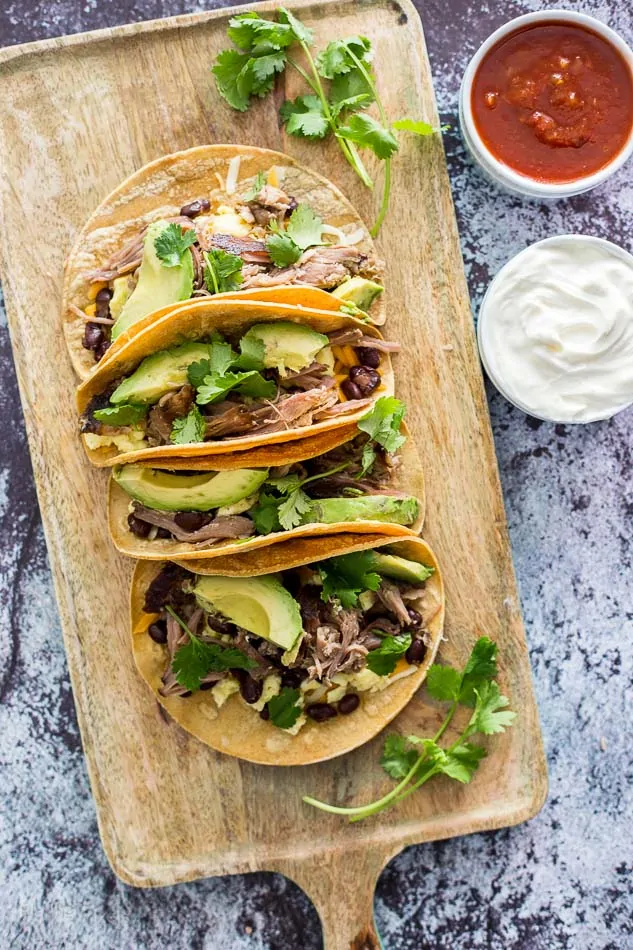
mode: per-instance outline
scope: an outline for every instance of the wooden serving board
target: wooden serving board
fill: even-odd
[[[516,727],[494,740],[492,754],[469,787],[441,779],[380,818],[353,826],[302,805],[306,793],[328,800],[370,801],[391,784],[378,765],[381,739],[333,762],[292,770],[257,767],[214,753],[159,717],[154,700],[135,672],[129,643],[127,590],[133,564],[116,554],[107,534],[105,514],[106,473],[89,467],[75,433],[74,380],[64,346],[58,313],[64,256],[83,221],[107,192],[136,168],[164,153],[208,142],[242,142],[284,150],[333,178],[370,221],[376,200],[353,177],[334,144],[317,145],[284,136],[276,112],[282,97],[302,92],[294,78],[242,116],[224,106],[211,81],[209,66],[226,41],[227,10],[61,38],[0,51],[0,263],[24,410],[76,704],[104,848],[117,874],[133,885],[165,885],[205,876],[265,869],[279,869],[303,886],[320,910],[328,950],[379,946],[372,922],[373,887],[385,862],[405,845],[517,823],[537,813],[546,795],[546,771],[492,440],[441,141],[406,138],[394,163],[394,192],[378,247],[387,261],[388,335],[403,342],[403,352],[396,362],[397,391],[409,403],[409,420],[425,465],[428,489],[427,537],[444,567],[448,608],[443,661],[463,662],[477,634],[485,632],[500,644],[503,684],[520,715]],[[318,44],[346,34],[367,33],[376,46],[379,82],[388,113],[437,121],[431,77],[419,20],[410,0],[296,0],[290,4],[316,31]],[[431,734],[442,713],[418,697],[398,719],[399,730]]]

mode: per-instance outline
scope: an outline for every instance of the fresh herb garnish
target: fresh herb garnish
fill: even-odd
[[[515,722],[516,714],[508,709],[509,700],[501,694],[497,681],[496,646],[489,638],[481,637],[475,644],[467,664],[461,672],[453,668],[435,665],[430,668],[426,683],[427,691],[434,699],[451,703],[443,722],[432,738],[392,735],[387,736],[381,761],[382,768],[399,783],[382,798],[366,805],[348,808],[331,805],[309,797],[304,797],[304,802],[324,811],[345,816],[354,823],[382,811],[405,798],[436,775],[443,774],[464,784],[471,781],[481,761],[487,754],[485,748],[470,741],[475,734],[492,735],[503,732]],[[442,747],[439,743],[460,705],[473,709],[470,718],[458,736],[450,745]]]
[[[295,688],[284,687],[278,694],[270,699],[267,703],[267,707],[270,717],[270,721],[279,728],[287,729],[294,726],[301,713],[301,707],[297,704],[300,697],[300,691]]]
[[[184,444],[195,443],[204,441],[205,429],[205,419],[198,408],[194,405],[185,416],[175,419],[171,430],[170,441],[175,444]]]
[[[366,666],[377,675],[384,676],[391,674],[394,670],[400,657],[404,655],[411,645],[412,639],[411,634],[400,634],[402,635],[384,637],[381,644],[378,648],[369,651],[366,658]]]
[[[157,255],[164,267],[175,267],[180,265],[183,257],[189,247],[195,243],[197,239],[196,231],[192,228],[186,229],[175,223],[171,223],[155,238],[154,247]]]
[[[323,584],[321,598],[324,602],[338,600],[344,608],[356,607],[358,601],[358,595],[364,591],[377,591],[381,582],[380,575],[373,570],[373,552],[361,551],[328,559],[322,562],[319,569]]]
[[[237,389],[241,394],[255,398],[272,398],[278,390],[274,381],[265,380],[257,370],[240,373],[226,372],[222,374],[212,372],[205,376],[202,385],[198,387],[197,402],[200,406],[220,401],[232,390]]]
[[[107,407],[102,409],[98,409],[93,412],[94,418],[98,421],[111,426],[119,426],[134,425],[146,416],[148,411],[149,406],[127,403],[119,405]]]
[[[197,404],[202,405],[217,402],[232,390],[236,389],[243,395],[255,398],[273,398],[277,390],[275,381],[265,379],[255,367],[262,367],[264,348],[260,341],[244,339],[240,342],[241,354],[236,354],[230,344],[222,340],[215,340],[210,346],[209,358],[190,363],[187,371],[189,383],[197,390]],[[251,367],[242,372],[234,372],[232,368]]]
[[[206,288],[213,295],[238,290],[243,281],[242,272],[243,261],[241,257],[220,249],[213,249],[208,252],[204,252],[203,256],[205,261],[204,276]]]
[[[321,238],[323,221],[307,204],[300,204],[291,214],[285,230],[281,230],[276,220],[271,222],[272,235],[267,239],[266,246],[275,265],[279,267],[288,266],[296,262],[307,248],[323,244]]]
[[[302,490],[305,485],[337,473],[348,467],[349,463],[346,462],[324,472],[302,479],[298,475],[294,474],[268,479],[265,487],[279,493],[275,496],[268,491],[261,493],[256,506],[249,512],[254,520],[257,533],[266,534],[284,529],[289,530],[301,524],[303,517],[310,509],[312,503],[310,497]]]
[[[390,454],[395,453],[406,441],[406,436],[400,433],[401,424],[406,412],[406,405],[394,397],[381,397],[376,403],[370,412],[360,419],[358,423],[358,428],[369,435],[372,441],[368,442],[363,451],[361,477],[371,470],[376,458],[376,452],[372,442],[377,443]]]
[[[246,203],[255,200],[259,195],[266,183],[266,177],[264,171],[259,171],[255,176],[252,187],[244,194],[243,199]]]
[[[313,42],[312,31],[284,7],[277,10],[277,21],[268,20],[255,13],[240,14],[230,19],[228,36],[240,49],[229,49],[220,53],[213,68],[219,92],[233,108],[246,112],[253,96],[263,97],[272,90],[276,75],[290,66],[296,70],[309,88],[309,92],[283,104],[279,112],[289,134],[314,140],[334,135],[345,158],[363,183],[371,189],[374,183],[359,153],[359,148],[371,151],[385,164],[384,186],[380,211],[371,232],[375,236],[378,232],[388,209],[391,186],[391,156],[400,148],[395,131],[404,131],[424,137],[438,131],[425,122],[404,118],[390,123],[376,88],[372,66],[373,50],[369,38],[357,36],[331,41],[315,58],[310,49]],[[282,267],[290,263],[290,248],[277,240],[273,246]],[[305,56],[305,65],[301,65],[288,51],[294,44]],[[378,119],[363,112],[373,103],[377,105]]]
[[[223,647],[218,644],[207,643],[195,636],[188,626],[171,607],[167,605],[166,609],[189,637],[189,642],[176,650],[172,663],[174,675],[178,683],[186,689],[193,692],[199,689],[202,680],[209,672],[223,672],[234,669],[251,670],[258,664],[236,647]]]

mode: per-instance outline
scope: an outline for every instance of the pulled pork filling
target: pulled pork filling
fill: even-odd
[[[231,390],[226,397],[210,404],[198,405],[204,426],[202,437],[191,441],[201,441],[236,438],[250,433],[267,434],[308,426],[370,406],[370,398],[382,383],[381,366],[382,354],[397,351],[400,344],[366,336],[359,327],[327,334],[330,346],[334,348],[334,376],[331,367],[316,361],[297,372],[280,373],[273,369],[263,370],[264,380],[271,384],[271,398],[256,398]],[[81,432],[101,436],[126,435],[134,434],[140,442],[135,448],[152,447],[174,444],[173,429],[176,420],[185,418],[196,405],[196,390],[188,383],[161,396],[133,426],[110,424],[99,420],[93,413],[108,406],[109,397],[122,379],[102,393],[93,398],[81,417]],[[347,360],[345,364],[335,357],[343,347]]]
[[[197,576],[169,562],[147,588],[144,607],[146,612],[159,615],[148,628],[148,635],[165,649],[166,664],[160,691],[163,696],[189,697],[193,693],[179,682],[176,654],[191,641],[175,613],[199,642],[224,648],[236,648],[251,661],[248,671],[240,668],[209,672],[200,676],[199,690],[211,689],[222,681],[233,680],[236,684],[228,692],[239,690],[244,701],[256,708],[262,718],[271,718],[266,701],[286,688],[298,690],[303,722],[306,716],[318,722],[355,711],[360,704],[359,691],[384,687],[394,670],[377,667],[381,673],[372,673],[365,684],[358,675],[373,668],[372,654],[384,652],[385,638],[400,638],[404,643],[402,655],[408,674],[424,661],[429,643],[428,626],[441,605],[423,583],[417,585],[382,578],[377,593],[365,592],[362,605],[344,608],[337,599],[324,600],[319,565],[286,570],[281,576],[282,584],[298,603],[303,631],[299,642],[289,654],[274,644],[236,625],[220,614],[201,608],[192,591]]]
[[[196,199],[182,207],[179,215],[165,220],[195,232],[196,239],[188,250],[192,258],[194,275],[192,297],[198,298],[212,295],[206,283],[203,253],[217,248],[235,255],[242,260],[239,289],[267,288],[285,285],[305,285],[331,291],[351,277],[358,276],[372,280],[381,281],[382,264],[352,245],[330,245],[308,248],[294,264],[287,267],[276,267],[264,243],[276,227],[281,228],[298,205],[295,199],[276,187],[264,185],[254,199],[239,201],[231,209],[250,230],[249,237],[243,238],[224,233],[208,233],[206,216],[211,210],[211,202],[205,198]],[[121,248],[100,268],[85,275],[91,285],[101,285],[91,295],[94,300],[94,312],[90,314],[72,306],[73,311],[86,321],[82,345],[92,352],[96,362],[101,359],[111,344],[111,330],[115,321],[110,310],[110,303],[114,295],[114,281],[127,275],[130,294],[135,288],[142,259],[146,229],[142,229]],[[231,199],[227,196],[217,206],[224,209]]]
[[[398,456],[389,454],[379,446],[375,445],[375,458],[371,471],[361,476],[363,450],[371,439],[362,432],[354,439],[321,456],[298,463],[272,468],[268,478],[274,480],[293,475],[302,481],[311,479],[301,489],[309,499],[340,498],[380,494],[400,498],[408,497],[403,493],[388,488],[401,461]],[[220,514],[217,510],[201,511],[165,511],[153,509],[134,499],[130,504],[128,523],[130,531],[139,538],[153,540],[157,538],[208,546],[209,542],[247,538],[257,534],[266,534],[273,530],[283,530],[283,525],[267,526],[258,517],[262,494],[271,499],[274,490],[266,481],[257,495],[245,500],[247,507],[238,514]],[[178,472],[180,476],[200,476],[199,470],[188,473]],[[283,501],[281,495],[276,503]]]

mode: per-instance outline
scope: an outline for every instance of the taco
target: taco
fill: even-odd
[[[66,264],[62,310],[66,338],[75,371],[84,379],[112,348],[113,352],[160,315],[181,302],[210,295],[259,297],[320,309],[342,308],[365,314],[373,323],[384,323],[385,312],[380,298],[382,266],[365,225],[350,203],[332,183],[279,152],[238,145],[208,145],[165,156],[141,168],[117,188],[93,213],[78,237]]]
[[[398,535],[421,532],[424,516],[424,479],[418,455],[403,424],[395,434],[394,451],[389,452],[366,432],[353,426],[352,432],[332,430],[339,444],[324,451],[329,441],[324,436],[287,443],[284,461],[279,460],[279,453],[264,449],[208,458],[206,469],[190,468],[187,472],[133,463],[114,467],[109,486],[108,509],[110,532],[117,549],[130,557],[158,560],[209,558],[268,546],[290,538],[351,532]],[[370,414],[366,427],[373,431],[377,429]]]
[[[91,462],[101,466],[145,459],[204,456],[213,453],[232,452],[314,435],[357,421],[381,398],[393,392],[393,377],[389,354],[400,347],[384,340],[376,329],[344,315],[262,303],[212,300],[203,304],[183,308],[140,332],[79,387],[77,397],[84,443]]]
[[[159,702],[183,728],[214,749],[246,760],[269,765],[299,765],[317,762],[346,753],[372,738],[401,711],[424,679],[442,636],[445,597],[437,562],[429,547],[417,537],[394,541],[383,536],[343,534],[335,537],[295,539],[269,548],[264,556],[260,551],[186,564],[138,562],[132,582],[132,641],[136,665]]]

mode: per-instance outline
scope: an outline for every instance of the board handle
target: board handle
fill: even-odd
[[[294,859],[277,863],[275,868],[300,886],[314,904],[322,924],[324,950],[382,950],[382,944],[374,922],[373,907],[375,888],[382,869],[395,852],[377,849],[374,843],[362,851],[343,849],[328,853]]]

